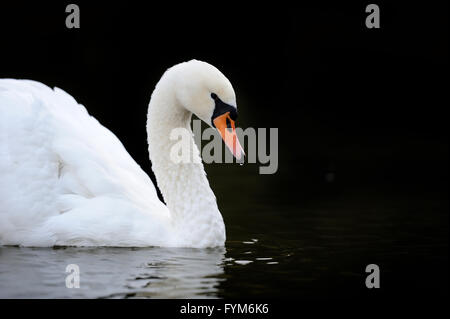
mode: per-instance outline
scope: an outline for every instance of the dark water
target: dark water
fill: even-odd
[[[256,196],[264,193],[264,184],[254,185],[254,180],[241,173],[240,187],[232,187],[219,181],[228,175],[226,168],[222,174],[216,172],[212,181],[227,227],[228,240],[225,248],[210,249],[126,248],[34,248],[0,247],[0,298],[131,298],[218,298],[241,297],[310,298],[351,298],[377,295],[397,298],[411,296],[448,294],[448,202],[435,196],[385,195],[390,192],[362,189],[345,191],[336,196],[306,200],[299,197],[297,204],[284,200],[280,192],[270,196]],[[377,263],[381,272],[381,289],[376,291],[365,288],[365,266]],[[80,269],[80,289],[65,288],[66,268],[67,264],[77,264]],[[240,168],[232,167],[231,176]],[[237,204],[231,198],[241,198]]]

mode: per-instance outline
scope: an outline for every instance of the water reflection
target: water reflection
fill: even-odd
[[[218,296],[219,284],[223,279],[225,248],[207,249],[155,248],[138,249],[116,248],[34,248],[0,247],[0,298],[96,298],[100,297],[115,298],[133,297],[156,298],[213,298]],[[77,264],[80,269],[80,289],[67,289],[65,283],[66,275],[65,270],[68,264]]]
[[[365,287],[365,269],[368,264],[375,263],[382,266],[386,285],[390,288],[382,292],[395,299],[399,291],[413,295],[418,291],[436,291],[436,286],[441,284],[440,295],[449,291],[442,283],[448,281],[448,203],[433,206],[433,213],[423,214],[430,211],[430,202],[407,198],[406,204],[400,201],[374,200],[363,200],[326,202],[327,208],[302,209],[277,207],[252,210],[248,207],[232,210],[233,215],[227,216],[227,240],[226,249],[178,249],[156,248],[137,249],[121,248],[34,248],[0,247],[0,298],[217,298],[238,298],[242,297],[259,298],[358,298],[373,293]],[[65,284],[66,275],[65,270],[68,264],[78,264],[81,272],[81,289],[66,289]]]

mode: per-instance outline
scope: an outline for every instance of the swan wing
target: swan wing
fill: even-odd
[[[129,233],[135,234],[137,244],[144,240],[149,226],[156,236],[164,221],[169,218],[168,208],[158,199],[155,187],[148,176],[131,157],[117,137],[94,118],[70,95],[58,88],[52,89],[39,82],[24,80],[0,79],[0,244],[48,245],[61,244],[87,244],[98,245],[111,243],[118,246],[123,241],[133,246]]]

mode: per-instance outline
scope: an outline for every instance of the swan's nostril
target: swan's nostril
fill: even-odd
[[[232,128],[231,122],[229,116],[228,118],[227,116],[226,121],[227,128]]]
[[[215,107],[211,118],[212,126],[215,127],[214,124],[214,120],[220,116],[221,116],[228,113],[227,118],[229,118],[231,123],[235,122],[237,117],[237,113],[236,108],[231,105],[227,104],[222,101],[221,101],[219,97],[215,100]],[[226,121],[223,125],[229,127],[227,122]],[[211,96],[213,96],[212,93]]]

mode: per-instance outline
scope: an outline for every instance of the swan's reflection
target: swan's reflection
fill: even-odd
[[[74,248],[70,247],[57,249],[43,248],[32,248],[0,247],[0,297],[7,298],[80,298],[115,297],[119,298],[130,297],[157,298],[200,298],[217,297],[219,283],[223,278],[223,264],[226,248],[204,249],[162,248],[129,249],[125,248]],[[80,269],[80,288],[66,288],[65,280],[67,275],[65,271],[68,264],[77,264]]]

